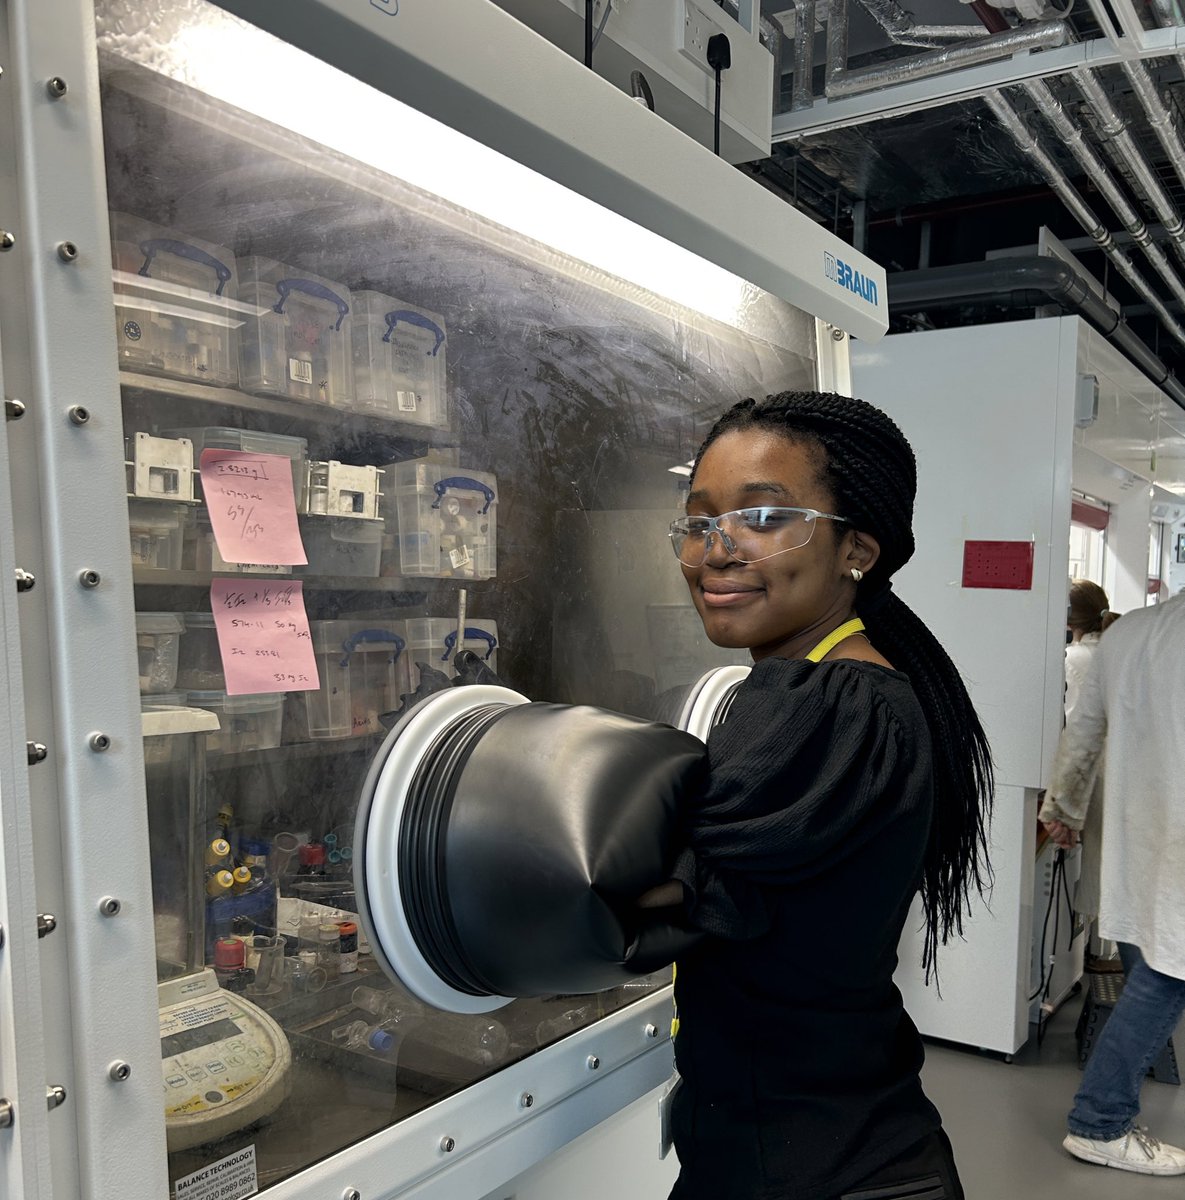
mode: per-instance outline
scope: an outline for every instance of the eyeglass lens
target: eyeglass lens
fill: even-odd
[[[705,561],[716,539],[722,539],[725,548],[732,557],[743,562],[754,562],[807,544],[812,535],[816,521],[813,515],[796,509],[780,508],[750,508],[722,514],[716,518],[688,517],[672,524],[672,541],[676,555],[687,566],[699,566]]]

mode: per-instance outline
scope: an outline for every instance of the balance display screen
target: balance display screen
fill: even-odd
[[[230,1019],[222,1019],[190,1029],[183,1030],[161,1039],[161,1055],[163,1059],[241,1035],[241,1029]]]

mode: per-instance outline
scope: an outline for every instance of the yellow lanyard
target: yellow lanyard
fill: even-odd
[[[861,619],[856,617],[835,629],[815,646],[806,656],[807,660],[816,663],[820,662],[829,652],[848,637],[864,631],[865,627]],[[680,1024],[677,1007],[671,1021],[671,1034],[672,1040],[678,1032]],[[673,966],[672,984],[678,967]]]
[[[840,643],[854,634],[864,631],[865,627],[861,619],[856,617],[835,629],[815,646],[806,656],[806,660],[816,663],[820,662],[826,655]]]

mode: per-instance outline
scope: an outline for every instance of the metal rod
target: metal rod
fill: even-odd
[[[453,657],[454,667],[458,656],[465,646],[465,629],[467,617],[467,589],[461,588],[458,592],[458,602],[457,625]]]

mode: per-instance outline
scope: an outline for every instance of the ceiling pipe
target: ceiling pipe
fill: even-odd
[[[829,100],[941,74],[959,68],[1034,50],[1061,47],[1069,41],[1070,32],[1064,22],[1057,20],[1027,26],[914,55],[853,70],[847,68],[848,50],[848,14],[846,0],[828,0],[827,59],[824,92]]]
[[[1181,182],[1185,184],[1185,149],[1176,133],[1172,118],[1154,82],[1148,67],[1142,60],[1126,61],[1122,64],[1126,75],[1152,129]]]
[[[1020,309],[1054,304],[1064,312],[1081,316],[1179,407],[1185,411],[1185,386],[1074,268],[1060,259],[1035,256],[995,260],[892,274],[888,278],[888,303],[890,315],[972,305],[993,304]]]
[[[1101,159],[1066,114],[1062,106],[1045,82],[1029,80],[1022,86],[1077,160],[1093,183],[1097,187],[1129,233],[1175,297],[1185,303],[1185,285],[1161,249],[1153,240],[1144,222],[1122,191]],[[1175,322],[1174,336],[1185,345],[1185,333]]]
[[[1179,261],[1185,264],[1185,226],[1174,204],[1155,175],[1143,153],[1132,137],[1125,122],[1092,72],[1081,68],[1071,72],[1074,82],[1098,117],[1105,139],[1104,143],[1121,169],[1125,169],[1143,193],[1171,241]]]
[[[1164,327],[1181,345],[1185,346],[1185,331],[1147,281],[1137,271],[1126,253],[1116,245],[1111,235],[1061,169],[1043,149],[1008,101],[998,93],[984,95],[985,102],[1024,154],[1030,158],[1072,215],[1115,267],[1117,271],[1152,308]]]

